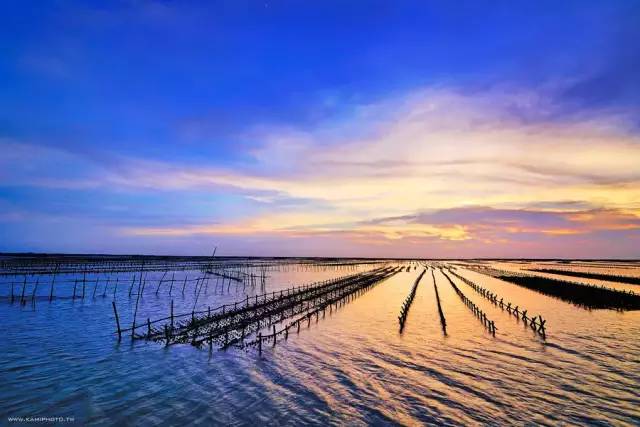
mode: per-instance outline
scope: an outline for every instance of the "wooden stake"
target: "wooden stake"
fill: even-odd
[[[172,332],[174,328],[174,301],[172,298],[171,302],[170,317],[171,319],[170,321],[171,327]]]
[[[51,302],[53,297],[54,287],[55,280],[56,278],[58,266],[56,269],[54,272],[54,273],[50,287],[50,291],[49,302]]]
[[[115,301],[112,301],[112,305],[114,312],[117,328],[118,338],[119,342],[121,339],[121,329],[118,315],[116,306]]]
[[[86,270],[83,274],[83,279],[82,296],[83,301],[85,296],[86,280]]]
[[[26,304],[25,303],[24,297],[25,293],[26,283],[27,281],[27,277],[26,274],[24,280],[23,285],[21,297],[21,301],[20,299],[22,305]]]

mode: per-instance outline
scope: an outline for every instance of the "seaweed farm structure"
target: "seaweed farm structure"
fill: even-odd
[[[237,257],[225,257],[215,256],[215,250],[213,256],[159,256],[137,255],[42,255],[6,254],[0,255],[0,275],[48,275],[54,273],[62,274],[67,273],[101,273],[159,271],[171,271],[201,269],[217,269],[221,268],[237,270],[259,267],[268,269],[283,268],[306,268],[345,267],[366,264],[376,264],[381,261],[375,259],[341,258],[335,258]]]
[[[571,280],[564,280],[537,275],[524,270],[516,272],[486,267],[481,268],[475,267],[468,267],[474,271],[548,295],[555,297],[582,307],[593,309],[638,310],[640,306],[640,295],[631,290],[621,290],[608,287],[581,283]]]
[[[434,272],[436,268],[430,267],[432,279],[434,286],[435,300],[436,298],[438,312],[443,333],[446,337],[447,332],[446,331],[446,319],[442,307],[440,298],[436,281]]]
[[[227,305],[204,311],[169,316],[137,325],[134,323],[131,328],[116,330],[120,339],[123,333],[130,332],[133,339],[150,339],[163,342],[167,345],[178,343],[190,343],[197,346],[208,343],[210,347],[215,343],[224,349],[233,346],[238,347],[257,346],[260,351],[263,341],[272,341],[274,345],[279,337],[288,338],[289,330],[295,327],[299,333],[300,325],[305,319],[309,322],[314,315],[318,318],[320,312],[324,314],[342,301],[373,286],[398,272],[400,267],[381,267],[368,272],[354,274],[318,283],[260,295]],[[274,331],[270,334],[259,333],[263,327],[272,327]],[[276,324],[283,324],[278,331]],[[114,317],[118,318],[116,310]],[[186,321],[180,320],[187,317]],[[296,319],[287,323],[292,318]]]
[[[113,405],[100,407],[100,413],[121,414],[114,422],[119,425],[136,418],[130,408],[148,415],[150,398],[155,399],[154,420],[160,424],[189,418],[200,424],[236,423],[220,415],[236,408],[252,408],[237,424],[252,423],[259,412],[267,419],[285,401],[291,424],[301,424],[332,408],[326,402],[345,400],[344,415],[356,406],[372,408],[366,418],[341,418],[338,422],[353,424],[527,424],[531,418],[517,418],[524,401],[542,424],[607,424],[601,414],[608,413],[614,424],[630,425],[638,418],[637,332],[640,320],[634,284],[577,277],[579,273],[640,277],[640,263],[597,266],[577,263],[473,260],[207,257],[115,257],[83,256],[0,256],[8,268],[0,271],[0,311],[5,329],[3,402],[12,413],[14,405],[26,415],[34,402],[44,402],[40,412],[59,406],[78,418],[83,417],[87,388],[95,394],[86,404],[94,405],[108,395]],[[377,418],[382,412],[392,414],[411,403],[410,412],[431,411],[422,418]],[[536,410],[551,402],[563,411],[562,420],[554,413],[543,419]],[[459,418],[464,403],[471,415],[484,408],[478,418]],[[590,405],[564,416],[580,398]],[[90,410],[83,419],[89,425],[102,422]],[[572,271],[575,275],[558,275],[537,269]],[[598,406],[589,419],[583,417],[599,398]],[[295,415],[316,404],[303,418]],[[449,418],[438,415],[444,410],[451,410]],[[276,405],[265,409],[262,402]]]
[[[628,284],[640,285],[640,277],[633,277],[621,275],[602,273],[598,273],[577,271],[573,271],[564,269],[550,268],[537,268],[528,270],[543,273],[557,274],[557,275],[591,279],[603,280]]]
[[[157,295],[162,288],[167,288],[169,296],[177,292],[184,293],[189,287],[197,292],[203,286],[228,287],[232,285],[264,289],[271,272],[305,271],[314,272],[325,271],[354,272],[364,267],[381,265],[389,261],[362,259],[269,258],[227,257],[97,256],[92,255],[36,256],[2,255],[0,259],[0,299],[8,299],[11,303],[18,302],[23,305],[28,302],[34,304],[39,300],[67,299],[71,300],[111,296],[115,298],[121,292],[130,297],[135,290],[153,288]],[[160,277],[152,277],[151,273],[161,273]]]
[[[439,267],[441,272],[445,277],[453,288],[456,293],[465,304],[482,323],[484,327],[488,329],[489,332],[495,336],[497,329],[494,322],[487,317],[485,312],[480,308],[462,292],[446,273],[444,268]]]
[[[401,309],[400,314],[398,318],[400,326],[400,332],[402,332],[404,328],[404,324],[405,324],[409,309],[415,297],[416,292],[419,284],[427,269],[424,269],[416,279],[413,285],[409,294],[403,303]]]
[[[519,307],[518,305],[514,305],[510,302],[506,302],[502,297],[498,300],[499,296],[466,278],[456,273],[454,268],[449,268],[448,270],[450,274],[454,276],[469,286],[480,295],[502,310],[506,310],[510,315],[523,320],[525,327],[527,324],[535,331],[539,333],[544,337],[545,335],[545,325],[546,321],[539,315],[531,317],[528,317],[528,310]],[[492,321],[493,333],[495,333],[495,326]]]
[[[491,279],[503,289],[515,285],[589,309],[640,310],[640,295],[630,291],[573,282],[537,275],[534,269],[516,271],[503,269],[494,264],[476,261],[444,261],[381,259],[217,257],[213,255],[204,257],[97,256],[93,255],[37,256],[4,255],[0,257],[0,300],[27,309],[36,309],[36,302],[75,301],[101,304],[104,299],[113,320],[113,336],[120,340],[157,342],[165,346],[182,344],[221,349],[256,349],[262,354],[264,344],[274,346],[313,321],[318,321],[376,286],[401,273],[413,273],[408,293],[402,302],[397,320],[402,334],[416,295],[427,291],[419,285],[430,277],[433,282],[434,309],[443,335],[447,337],[447,323],[441,298],[443,291],[465,306],[488,335],[494,337],[500,331],[496,316],[514,317],[543,341],[547,338],[548,327],[541,313],[532,314],[517,301],[507,300],[499,289],[487,287],[484,282]],[[271,287],[273,280],[281,280],[290,273],[297,278],[306,274],[315,279],[308,283],[278,283],[274,291]],[[487,304],[477,301],[463,289],[471,290]],[[407,283],[398,278],[393,283]]]

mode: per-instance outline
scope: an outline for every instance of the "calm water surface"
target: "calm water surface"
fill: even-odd
[[[440,326],[432,277],[429,271],[421,280],[402,335],[398,330],[398,311],[421,269],[396,274],[329,315],[274,347],[266,345],[261,357],[253,350],[211,351],[181,344],[167,348],[157,343],[116,339],[111,292],[102,298],[103,284],[92,299],[93,285],[87,286],[85,300],[55,299],[51,304],[44,298],[25,306],[0,300],[0,322],[3,328],[0,361],[0,423],[6,423],[9,416],[74,416],[77,424],[104,425],[224,424],[235,425],[266,423],[277,425],[323,424],[360,425],[368,424],[535,425],[640,425],[640,312],[590,311],[460,267],[457,272],[548,321],[546,341],[453,276],[458,287],[494,320],[499,331],[493,338],[462,302],[444,276],[436,270],[435,277],[448,327],[446,337]],[[232,302],[262,292],[257,286],[215,285],[215,279],[199,297],[198,308]],[[267,292],[307,282],[345,275],[346,271],[312,271],[268,272]],[[140,300],[139,320],[167,315],[170,299],[165,284],[155,296],[155,285],[146,289]],[[132,274],[123,274],[116,300],[123,324],[130,325],[136,297],[127,295]],[[178,283],[172,291],[177,313],[191,311],[194,301],[193,286],[187,286],[184,296]],[[197,276],[196,272],[176,272],[176,279]],[[62,297],[70,288],[68,284],[55,291]],[[163,273],[149,273],[148,279],[157,278]],[[48,295],[46,285],[37,295]]]

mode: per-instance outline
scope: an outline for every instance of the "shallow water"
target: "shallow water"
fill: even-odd
[[[181,344],[167,348],[154,342],[116,340],[111,291],[103,299],[100,284],[93,299],[93,285],[88,285],[85,300],[56,299],[49,304],[47,286],[42,286],[35,306],[0,300],[0,320],[4,329],[0,359],[0,413],[4,424],[10,416],[74,416],[76,423],[97,425],[212,424],[387,424],[549,424],[639,425],[640,417],[640,312],[591,311],[460,267],[457,272],[529,311],[530,315],[541,314],[547,321],[546,340],[451,275],[457,286],[495,321],[498,331],[494,338],[465,306],[440,271],[434,273],[447,323],[446,336],[441,329],[431,273],[426,273],[420,283],[403,332],[399,334],[397,315],[421,269],[398,273],[330,314],[274,346],[266,345],[260,357],[255,350],[212,351]],[[187,286],[184,296],[176,283],[170,299],[164,283],[156,296],[155,286],[146,289],[139,301],[138,320],[166,316],[171,298],[177,314],[193,309],[195,288]],[[200,295],[197,309],[240,300],[263,291],[257,287],[211,283]],[[269,292],[308,282],[352,273],[338,270],[270,272],[265,289]],[[122,324],[130,325],[137,295],[127,296],[133,274],[122,274],[122,288],[115,293]],[[177,282],[186,275],[196,278],[197,272],[175,272]],[[69,284],[55,290],[58,297],[69,294]]]

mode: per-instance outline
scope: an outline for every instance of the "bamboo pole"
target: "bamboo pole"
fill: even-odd
[[[59,264],[55,268],[51,283],[50,288],[49,302],[51,302],[53,298],[54,290],[54,286],[58,268]]]
[[[23,285],[22,292],[20,301],[22,306],[23,305],[25,304],[24,294],[25,296],[25,290],[27,281],[27,277],[26,274],[24,280]]]
[[[120,341],[122,337],[121,333],[121,329],[120,325],[119,318],[116,306],[115,301],[112,301],[112,305],[116,322],[117,327],[118,339]]]

